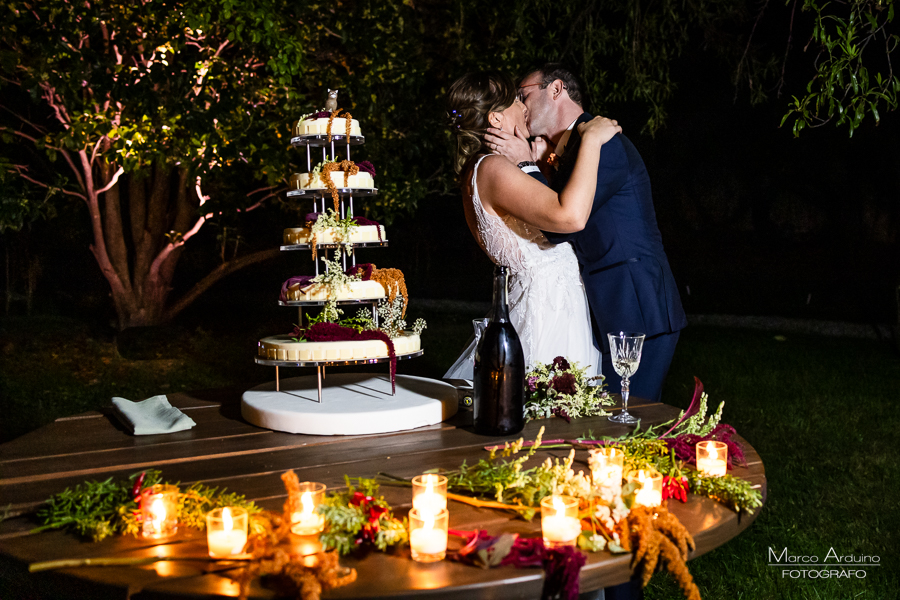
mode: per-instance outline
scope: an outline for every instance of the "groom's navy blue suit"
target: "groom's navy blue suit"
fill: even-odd
[[[593,318],[595,339],[603,354],[602,370],[611,391],[618,391],[620,379],[612,367],[606,333],[622,331],[641,332],[647,335],[639,369],[631,384],[631,394],[652,400],[659,400],[662,386],[670,365],[679,333],[687,324],[679,293],[664,250],[654,210],[648,173],[636,148],[624,135],[618,134],[602,146],[597,178],[597,186],[591,213],[584,230],[572,234],[544,233],[552,243],[572,242],[578,260]],[[585,112],[577,121],[550,187],[559,192],[570,179],[581,140],[576,126],[593,118]],[[546,182],[540,174],[534,173],[535,178]]]

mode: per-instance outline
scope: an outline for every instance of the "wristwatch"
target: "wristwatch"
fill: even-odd
[[[540,170],[539,169],[534,161],[523,161],[517,164],[517,166],[520,169],[525,173],[535,172]]]

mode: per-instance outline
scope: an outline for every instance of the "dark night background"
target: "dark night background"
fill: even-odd
[[[752,107],[744,95],[736,95],[727,70],[710,56],[699,52],[691,61],[682,61],[675,74],[679,85],[665,127],[654,137],[639,134],[640,119],[625,106],[600,107],[596,112],[617,118],[641,152],[650,173],[660,229],[688,314],[764,315],[891,324],[897,320],[898,247],[900,223],[896,113],[888,113],[877,127],[869,117],[851,139],[844,128],[827,127],[805,131],[798,140],[778,124],[785,111],[785,97]],[[491,267],[465,227],[458,196],[432,196],[421,201],[415,214],[401,217],[388,228],[390,248],[360,252],[358,260],[402,269],[412,298],[472,301],[489,301]],[[64,208],[59,217],[6,240],[14,292],[22,293],[26,281],[23,257],[34,256],[39,266],[34,311],[77,317],[105,329],[114,318],[107,287],[88,248],[90,240],[86,211],[74,204]],[[176,326],[236,319],[278,318],[273,299],[284,278],[309,271],[309,257],[287,252],[273,261],[250,267],[218,283],[175,321]],[[216,261],[213,226],[189,243],[201,251],[186,252],[179,265],[173,297],[177,297]],[[279,243],[281,229],[298,223],[276,210],[254,212],[246,217],[243,236],[257,245]],[[23,302],[12,302],[12,315],[25,311]]]

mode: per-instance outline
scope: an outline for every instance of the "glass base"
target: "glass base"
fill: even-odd
[[[569,541],[560,541],[548,540],[548,538],[544,537],[543,540],[544,545],[547,550],[554,550],[561,549],[567,547],[576,547],[577,537]]]
[[[445,551],[434,553],[425,553],[412,550],[411,554],[414,561],[422,563],[429,563],[441,561],[445,559],[446,553]]]
[[[621,413],[607,417],[612,422],[623,424],[634,424],[640,422],[640,418],[638,418],[629,413],[625,409]]]

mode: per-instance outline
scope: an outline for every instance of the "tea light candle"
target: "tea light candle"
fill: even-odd
[[[657,472],[648,473],[646,470],[640,470],[635,474],[629,475],[627,479],[629,483],[636,482],[640,484],[635,497],[635,504],[648,507],[653,507],[660,506],[662,502],[662,475]]]
[[[593,486],[599,490],[607,489],[619,494],[621,492],[624,464],[624,453],[621,449],[610,447],[592,449],[589,453],[589,463],[592,473]]]
[[[157,484],[144,489],[141,493],[142,536],[158,539],[176,534],[178,522],[178,497],[179,491],[177,486],[171,485]]]
[[[449,514],[446,508],[440,510],[435,514],[427,512],[421,512],[414,507],[409,514],[410,544],[413,561],[422,562],[435,562],[445,559],[448,536]]]
[[[291,513],[291,531],[297,535],[312,535],[320,533],[324,528],[324,516],[317,513],[317,509],[323,500],[326,487],[323,483],[309,482],[301,482],[299,486],[301,494],[301,511]]]
[[[241,554],[248,538],[248,514],[246,509],[239,507],[226,507],[210,511],[207,515],[207,535],[209,555],[214,558],[226,558]]]
[[[413,508],[417,509],[420,514],[428,513],[435,515],[441,510],[447,508],[447,486],[448,480],[446,476],[435,474],[423,474],[412,479],[413,499]]]
[[[727,470],[727,454],[728,450],[727,446],[724,442],[712,441],[696,443],[696,452],[697,470],[701,473],[710,476],[722,476],[726,474]]]
[[[577,538],[581,531],[581,524],[578,518],[578,499],[573,497],[559,496],[547,496],[541,500],[541,522],[543,539],[545,547],[549,549],[558,548],[564,546],[574,546]]]

